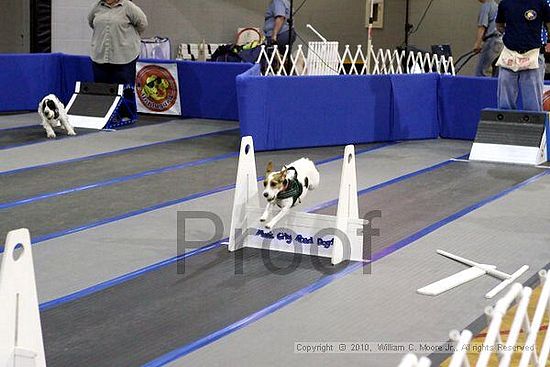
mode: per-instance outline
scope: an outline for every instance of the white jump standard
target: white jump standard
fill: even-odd
[[[0,366],[19,367],[46,367],[41,325],[31,245],[30,234],[26,228],[8,232],[0,272]]]
[[[228,250],[234,251],[247,247],[325,257],[331,258],[332,264],[336,265],[346,260],[357,261],[365,261],[363,254],[363,230],[368,221],[359,218],[354,146],[349,144],[345,149],[339,196],[337,215],[333,216],[301,212],[291,209],[280,220],[273,230],[267,229],[260,221],[264,211],[260,206],[260,202],[255,157],[252,137],[242,137],[240,152],[233,207]],[[271,212],[270,217],[277,213]]]

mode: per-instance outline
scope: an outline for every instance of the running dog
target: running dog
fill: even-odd
[[[268,203],[264,212],[260,219],[261,223],[268,221],[269,212],[277,206],[281,209],[279,213],[272,218],[265,226],[268,229],[272,229],[288,212],[293,207],[300,203],[305,197],[308,191],[313,190],[319,185],[320,179],[320,175],[313,162],[306,158],[302,158],[283,167],[281,171],[273,171],[273,165],[270,161],[266,169],[263,195]]]
[[[52,129],[55,127],[60,127],[66,131],[68,135],[74,136],[76,134],[70,123],[63,104],[54,94],[50,94],[42,99],[38,107],[38,112],[42,121],[41,125],[46,129],[47,138],[52,139],[56,137],[55,131]]]

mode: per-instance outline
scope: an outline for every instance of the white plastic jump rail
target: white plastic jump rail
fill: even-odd
[[[345,148],[337,212],[336,216],[325,215],[302,212],[292,209],[278,224],[273,230],[266,229],[260,221],[263,211],[260,204],[254,149],[252,137],[248,136],[242,138],[239,159],[228,248],[232,251],[247,247],[325,257],[330,257],[332,264],[337,264],[345,260],[363,261],[363,228],[369,222],[359,218],[354,146],[350,145]]]
[[[469,268],[430,284],[417,290],[417,293],[424,295],[435,296],[439,295],[449,290],[467,283],[486,274],[501,280],[499,284],[486,293],[485,297],[491,299],[515,281],[529,269],[529,266],[524,265],[511,275],[498,270],[495,265],[482,264],[450,253],[442,250],[437,250],[437,253],[443,256],[469,266]]]
[[[28,229],[19,229],[8,233],[0,271],[0,367],[45,367],[46,365],[36,286],[30,236]]]
[[[315,75],[363,75],[416,74],[434,73],[452,75],[456,74],[453,58],[426,53],[420,53],[383,49],[363,51],[362,45],[358,45],[354,53],[349,45],[345,45],[343,53],[340,55],[338,42],[312,42],[308,44],[309,50],[306,57],[301,44],[291,56],[287,45],[282,49],[275,46],[271,54],[263,45],[257,61],[258,64],[265,65],[263,76]],[[290,57],[291,71],[286,70],[285,66],[288,62]]]

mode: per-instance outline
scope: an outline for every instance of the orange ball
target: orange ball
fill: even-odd
[[[545,91],[543,95],[543,110],[546,111],[550,111],[550,89],[549,89]]]

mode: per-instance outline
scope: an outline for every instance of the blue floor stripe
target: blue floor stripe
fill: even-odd
[[[455,159],[462,159],[469,154],[462,156],[446,161],[440,163],[417,171],[398,177],[364,189],[358,191],[358,196],[360,196],[377,190],[390,185],[407,180],[420,175],[430,172],[448,165],[454,162]],[[318,206],[311,209],[313,211],[320,210],[329,206],[337,205],[339,199],[335,199],[327,203],[323,203]]]
[[[231,128],[229,129],[219,130],[211,132],[162,141],[127,148],[101,153],[91,155],[83,157],[75,158],[59,161],[39,165],[27,167],[6,171],[0,172],[1,175],[13,174],[35,169],[71,163],[96,158],[109,156],[119,154],[163,144],[170,143],[211,136],[218,135],[229,132],[238,131],[240,128]]]
[[[137,210],[113,217],[107,218],[77,227],[40,236],[33,238],[32,245],[36,245],[45,241],[86,230],[114,222],[131,217],[143,214],[152,211],[193,200],[212,195],[221,192],[233,189],[236,185],[232,184],[226,186],[220,187],[207,191],[198,193],[181,198],[161,203],[145,208]],[[358,151],[356,155],[372,152],[396,144],[394,143],[388,143]],[[343,157],[339,156],[324,160],[322,164],[324,164],[341,159]],[[4,249],[0,247],[0,253],[3,253]],[[258,181],[262,180],[264,177],[259,177]]]
[[[49,309],[57,306],[86,296],[102,290],[122,283],[152,271],[156,270],[174,263],[181,259],[187,258],[220,247],[222,242],[228,241],[228,237],[220,241],[182,255],[171,258],[127,274],[117,278],[101,283],[85,289],[57,299],[45,303],[40,306],[41,310]],[[33,245],[53,238],[60,237],[59,233],[70,234],[82,230],[80,227],[73,230],[57,233],[52,236],[48,235],[33,239]],[[307,210],[309,212],[322,209],[334,205],[332,201],[328,201],[323,204],[313,207]],[[355,154],[361,154],[380,149],[383,147],[380,146],[359,151]],[[316,164],[320,165],[331,162],[341,157],[323,160]],[[216,192],[223,191],[234,188],[234,185],[220,188]],[[433,169],[441,166],[438,163]],[[204,196],[209,195],[214,192],[210,192]],[[259,178],[258,181],[262,180],[264,178]],[[387,185],[391,184],[388,181]],[[394,145],[394,143],[388,145]]]
[[[210,163],[230,158],[237,157],[238,153],[233,153],[225,154],[198,160],[145,171],[138,173],[98,182],[72,188],[55,192],[48,193],[20,200],[4,203],[0,203],[0,209],[7,209],[55,197],[102,187],[104,187],[137,179],[149,176],[168,172]]]
[[[156,169],[149,170],[134,174],[115,178],[85,185],[79,186],[64,190],[53,192],[43,194],[23,199],[10,202],[0,203],[0,210],[12,208],[51,198],[69,194],[112,185],[129,181],[149,176],[168,172],[181,169],[193,167],[229,158],[238,157],[239,152],[235,152],[181,164],[173,165]],[[329,158],[316,163],[319,165],[329,161],[334,158]],[[397,143],[388,143],[386,146],[393,145]]]
[[[322,288],[338,279],[340,279],[364,266],[364,263],[353,263],[340,272],[322,279],[290,295],[283,298],[277,302],[247,317],[194,342],[166,354],[142,366],[143,367],[161,367],[236,331],[237,331],[282,308]],[[442,227],[475,210],[526,186],[549,174],[549,172],[545,171],[519,184],[490,197],[458,212],[418,232],[404,240],[397,243],[393,246],[391,251],[384,250],[374,255],[371,263],[385,257],[399,249],[404,247]]]
[[[80,299],[92,294],[125,282],[157,269],[176,263],[178,261],[221,247],[222,242],[229,240],[225,239],[217,242],[194,250],[179,256],[174,257],[135,271],[113,279],[85,289],[57,299],[41,304],[39,308],[41,312],[48,310],[69,302]]]
[[[111,280],[98,284],[74,293],[40,305],[41,309],[49,309],[57,306],[86,296],[102,290],[125,282],[147,273],[154,271],[174,263],[181,259],[186,258],[212,250],[221,246],[221,243],[229,240],[227,238],[203,247],[186,254],[174,257],[158,263]],[[426,168],[379,184],[361,191],[361,195],[393,184],[418,175],[424,173],[436,170],[453,162],[453,160],[449,160]],[[336,205],[337,201],[331,200],[307,209],[306,212],[312,212]],[[355,154],[361,154],[359,152]]]

